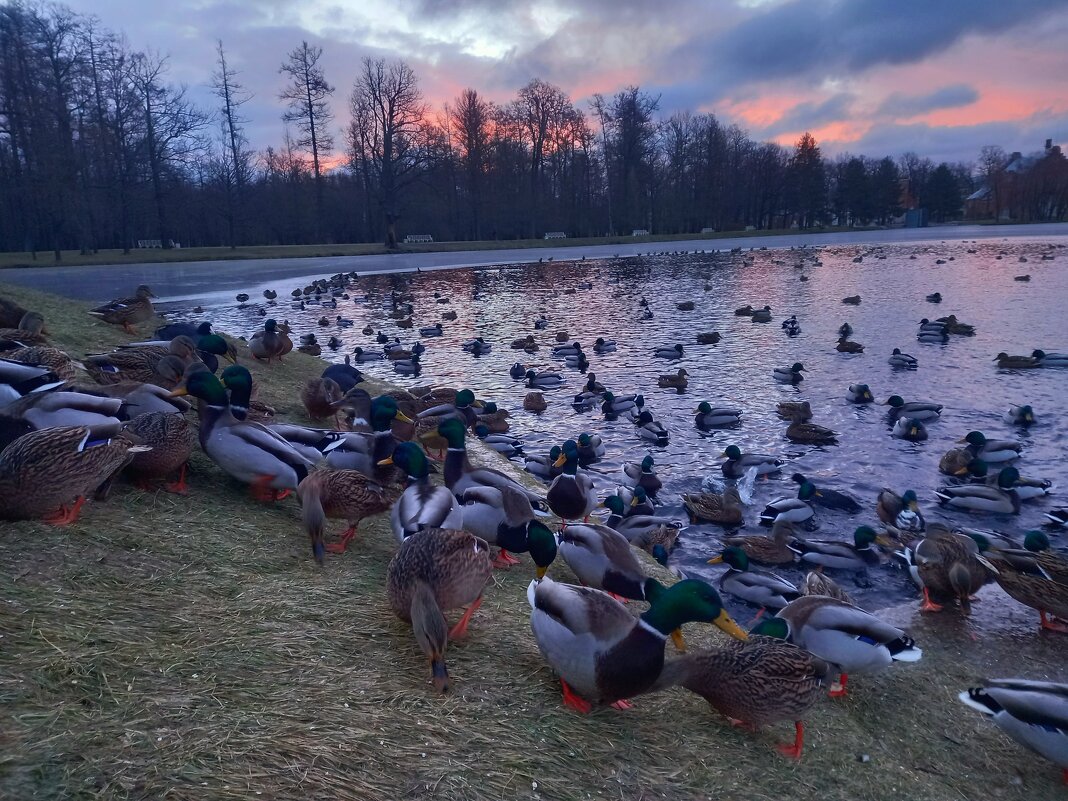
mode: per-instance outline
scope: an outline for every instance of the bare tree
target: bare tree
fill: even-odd
[[[333,118],[328,101],[335,89],[327,82],[320,63],[322,48],[309,45],[307,41],[302,41],[301,45],[290,52],[279,71],[289,76],[292,82],[280,93],[280,99],[287,101],[288,109],[283,115],[283,120],[288,123],[295,123],[299,134],[295,142],[296,146],[311,152],[313,173],[316,185],[317,219],[321,221],[323,210],[323,193],[321,159],[332,151],[334,142],[327,128]]]
[[[387,62],[382,59],[365,58],[362,63],[362,70],[355,80],[351,98],[352,116],[363,128],[351,137],[362,147],[361,157],[376,180],[377,197],[385,225],[384,243],[387,248],[397,248],[396,223],[402,212],[402,200],[405,190],[419,175],[428,158],[426,143],[428,106],[423,100],[415,73],[407,63],[400,61]]]
[[[253,97],[236,79],[237,75],[227,63],[223,44],[220,39],[217,43],[217,68],[212,77],[212,89],[221,102],[221,115],[223,147],[220,176],[225,190],[230,248],[236,248],[238,220],[242,213],[244,189],[250,178],[252,169],[252,156],[244,132],[244,126],[249,121],[240,115],[240,108]]]
[[[990,194],[993,212],[995,221],[1000,219],[1003,205],[1003,190],[1005,167],[1008,161],[1008,157],[1004,149],[999,146],[988,145],[981,148],[978,163],[979,174]]]
[[[512,113],[526,134],[529,151],[529,189],[530,207],[529,220],[531,237],[536,238],[539,219],[540,180],[545,157],[546,145],[555,134],[555,129],[565,122],[565,111],[573,107],[569,98],[560,88],[536,78],[521,89],[511,107]]]
[[[455,137],[465,182],[465,187],[471,215],[471,233],[476,240],[482,237],[481,225],[485,174],[489,168],[491,141],[491,127],[494,115],[493,104],[481,97],[476,90],[468,88],[457,98],[455,108],[451,115],[455,131]]]

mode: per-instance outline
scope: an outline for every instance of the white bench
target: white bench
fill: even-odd
[[[433,237],[430,235],[416,235],[410,234],[405,236],[404,242],[405,244],[428,243],[433,243]]]
[[[706,227],[701,229],[701,234],[712,234],[716,233],[716,229],[713,227]]]
[[[647,236],[650,232],[646,229],[633,229],[632,233],[632,237]]]
[[[543,237],[545,240],[554,239],[565,239],[567,235],[565,232],[559,231],[553,232],[546,232]]]

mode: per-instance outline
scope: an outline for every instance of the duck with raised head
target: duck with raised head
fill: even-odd
[[[595,340],[594,349],[595,353],[600,354],[615,352],[617,348],[616,342],[613,340],[607,340],[603,337],[599,337]]]
[[[899,395],[891,395],[881,404],[891,407],[887,414],[891,420],[895,421],[902,417],[914,419],[925,423],[939,419],[944,405],[927,402],[907,402]]]
[[[776,637],[804,648],[815,656],[832,664],[840,675],[828,694],[835,698],[847,695],[848,674],[879,672],[896,661],[913,662],[922,658],[922,651],[911,637],[860,608],[829,596],[802,596],[770,617],[766,617],[752,630],[753,634]]]
[[[379,463],[384,466],[393,465],[403,471],[407,478],[406,488],[391,510],[391,524],[393,532],[399,543],[422,530],[436,528],[459,529],[462,525],[462,512],[455,496],[447,487],[432,485],[429,480],[429,465],[421,448],[413,442],[403,442],[396,445],[392,456]]]
[[[845,337],[840,337],[837,342],[836,349],[838,352],[852,354],[863,353],[864,349],[863,345],[857,342],[849,340]]]
[[[576,440],[580,463],[584,465],[594,463],[603,458],[606,452],[605,446],[600,436],[596,434],[592,434],[588,432],[582,432]]]
[[[780,609],[801,596],[799,589],[788,581],[774,574],[750,569],[749,557],[739,546],[728,546],[718,555],[708,560],[708,564],[726,564],[729,568],[721,577],[719,585],[721,590],[762,608],[769,609]]]
[[[540,651],[561,679],[565,705],[587,714],[594,704],[611,704],[620,708],[630,707],[624,699],[640,694],[653,686],[664,667],[665,640],[687,622],[711,623],[735,638],[744,640],[748,637],[723,609],[722,601],[715,589],[703,581],[688,578],[669,587],[647,592],[651,607],[639,617],[635,617],[621,604],[599,590],[559,583],[547,578],[529,584],[528,600],[532,608],[531,626]]]
[[[580,472],[577,444],[574,440],[567,440],[562,446],[560,454],[554,462],[553,467],[561,469],[561,473],[554,478],[546,494],[546,500],[552,512],[566,522],[586,519],[597,503],[592,480],[585,472]]]
[[[972,596],[994,577],[988,561],[980,555],[979,547],[972,537],[952,531],[945,526],[932,524],[924,538],[912,547],[912,559],[916,568],[916,577],[922,588],[924,600],[921,611],[940,611],[944,604],[956,599],[965,615],[970,613]]]
[[[740,418],[742,414],[742,410],[732,407],[712,406],[708,401],[701,401],[694,413],[695,426],[702,429],[730,426],[740,423]]]
[[[918,369],[918,361],[914,356],[904,353],[898,348],[894,348],[887,362],[893,367],[899,369]]]
[[[652,443],[658,446],[666,446],[669,440],[669,436],[667,431],[663,424],[653,418],[652,413],[646,410],[640,413],[634,422],[638,434],[641,439]]]
[[[641,462],[624,462],[622,469],[625,478],[631,487],[640,487],[652,498],[656,498],[657,494],[663,486],[662,481],[657,474],[655,468],[655,461],[651,455],[646,455]]]
[[[761,525],[770,526],[776,521],[781,520],[793,523],[801,523],[813,518],[814,511],[808,502],[816,492],[815,487],[809,483],[800,486],[796,497],[784,497],[773,500],[768,503],[758,519]]]
[[[88,311],[89,314],[108,323],[122,326],[126,333],[134,334],[133,325],[144,322],[152,318],[155,313],[151,300],[157,297],[148,286],[143,284],[138,286],[133,296],[114,300]]]
[[[463,496],[467,489],[478,487],[491,487],[499,490],[508,489],[522,496],[527,502],[528,507],[543,509],[545,499],[540,495],[528,489],[511,477],[500,471],[486,467],[474,467],[468,459],[466,444],[466,430],[461,420],[457,418],[446,418],[439,423],[435,432],[421,435],[424,440],[431,434],[435,434],[445,440],[448,448],[443,467],[444,484],[458,497]]]
[[[773,377],[777,382],[787,384],[797,384],[803,382],[803,376],[800,374],[806,370],[801,362],[795,362],[791,367],[775,368],[773,371]]]
[[[681,392],[688,386],[688,372],[683,368],[679,368],[676,374],[663,374],[658,377],[658,386],[661,388],[670,388],[675,389]]]
[[[644,396],[634,394],[618,396],[609,391],[603,391],[601,411],[606,417],[629,413],[635,415],[639,414],[644,404]]]
[[[285,340],[279,330],[278,324],[276,320],[269,318],[264,321],[263,329],[254,333],[248,342],[249,351],[256,360],[264,360],[269,363],[274,359],[280,360],[285,353],[286,345]]]
[[[757,454],[743,454],[737,445],[729,445],[721,455],[728,460],[721,465],[721,470],[726,478],[733,479],[743,478],[749,470],[755,469],[758,476],[771,474],[780,471],[786,461],[773,456]]]
[[[445,658],[448,639],[457,639],[465,634],[471,618],[482,602],[482,593],[492,574],[488,543],[465,531],[434,527],[427,528],[404,540],[387,568],[386,587],[390,605],[397,617],[412,623],[416,640],[430,662],[433,686],[443,694],[449,689],[449,678]],[[467,610],[453,628],[448,630],[444,612],[468,605]]]
[[[883,488],[877,496],[876,513],[880,521],[887,525],[904,531],[915,532],[922,532],[926,526],[926,522],[919,507],[917,494],[911,488],[900,495],[888,488]]]

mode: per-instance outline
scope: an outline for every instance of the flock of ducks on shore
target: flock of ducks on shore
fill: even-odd
[[[816,504],[855,514],[864,508],[855,499],[794,474],[798,495],[768,503],[759,518],[772,528],[768,536],[728,536],[713,562],[726,564],[719,589],[769,611],[748,634],[726,613],[716,588],[690,577],[666,586],[648,574],[633,551],[640,547],[664,565],[678,536],[678,523],[656,515],[654,504],[663,487],[651,456],[624,466],[621,490],[600,500],[585,469],[605,452],[600,438],[587,432],[553,447],[547,456],[526,456],[526,470],[551,483],[543,493],[505,473],[470,463],[465,442],[471,432],[506,456],[522,454],[506,433],[508,412],[464,389],[393,390],[372,398],[354,364],[371,360],[361,350],[304,385],[300,395],[310,418],[334,421],[334,429],[278,423],[271,408],[256,401],[252,375],[239,361],[240,350],[205,323],[164,325],[151,339],[77,361],[49,345],[42,317],[0,298],[0,468],[0,519],[72,523],[89,495],[101,501],[120,472],[141,486],[185,493],[185,467],[196,444],[225,472],[266,503],[297,494],[315,560],[346,549],[364,517],[387,513],[399,548],[388,566],[386,595],[396,615],[411,623],[438,691],[450,686],[445,656],[448,639],[463,636],[495,568],[519,563],[513,554],[529,553],[536,570],[528,589],[532,629],[540,650],[561,679],[565,704],[584,712],[600,704],[626,709],[634,696],[678,685],[697,693],[728,718],[752,726],[794,719],[796,740],[780,750],[797,759],[803,750],[803,715],[822,695],[845,696],[848,676],[920,659],[922,651],[908,635],[855,605],[827,571],[860,575],[881,561],[878,546],[894,551],[922,592],[926,611],[957,602],[967,613],[974,591],[994,580],[1013,598],[1039,611],[1043,629],[1068,631],[1068,559],[1050,550],[1048,536],[1034,530],[1019,543],[990,531],[926,524],[915,492],[882,490],[874,507],[883,529],[861,525],[848,543],[798,536]],[[1015,513],[1021,502],[1049,491],[1049,482],[1022,478],[1014,466],[1022,447],[971,432],[939,465],[956,482],[935,493],[940,503],[971,510]],[[985,713],[1014,738],[1063,767],[1068,780],[1068,685],[1005,679],[963,692],[962,700]],[[744,514],[736,482],[782,470],[783,460],[730,447],[723,454],[724,491],[682,497],[692,521],[738,526]],[[590,374],[574,406],[632,418],[641,440],[661,444],[668,436],[637,395],[613,394]],[[128,330],[153,318],[150,289],[142,285],[135,294],[94,309],[90,314]],[[247,356],[270,365],[295,349],[288,326],[269,318],[247,342]],[[733,638],[728,646],[664,660],[667,638],[683,651],[682,625],[693,622],[711,623]],[[838,435],[814,423],[808,402],[779,404],[793,442],[829,443]],[[909,438],[940,414],[942,406],[890,398],[885,402]],[[702,401],[694,413],[698,428],[737,425],[742,411]],[[1068,367],[1068,356],[1037,351],[1030,357],[998,357],[999,367]],[[751,566],[799,563],[813,567],[801,587]],[[559,386],[563,377],[517,366],[511,373],[534,391]],[[419,352],[383,337],[381,358],[417,365]],[[922,322],[919,336],[965,334],[967,325],[946,319]],[[558,557],[567,563],[582,586],[556,582],[545,574]],[[554,356],[584,368],[580,344],[558,346]],[[775,381],[801,383],[803,364],[774,370]],[[850,403],[873,403],[871,388],[858,383],[847,390]],[[443,484],[431,484],[429,452],[443,454]],[[889,360],[896,367],[915,370],[918,360],[895,349]],[[1035,421],[1029,406],[1006,413],[1019,426]],[[347,530],[329,541],[325,531],[330,518],[347,521]],[[686,372],[661,377],[661,386],[685,389]],[[758,322],[772,319],[770,307],[737,310]],[[655,349],[655,358],[678,359],[682,344]],[[312,290],[336,291],[347,279],[342,274]],[[637,618],[622,605],[629,599],[649,604]],[[197,400],[199,425],[187,420],[188,396]],[[467,606],[460,620],[449,630],[444,613]],[[539,346],[531,335],[511,345],[530,352]],[[479,338],[463,346],[475,353],[493,346]],[[556,533],[544,522],[550,512],[565,522]],[[612,353],[615,343],[600,337],[595,353]],[[419,329],[424,338],[441,334],[439,323]],[[1049,512],[1050,523],[1065,524],[1065,510]],[[609,513],[604,522],[589,522],[598,507]],[[853,329],[842,325],[838,350],[847,341]],[[1033,365],[1001,364],[1007,359],[1033,359]],[[411,302],[393,299],[402,309],[411,320]],[[298,349],[314,353],[314,336]],[[81,369],[96,383],[78,381]],[[787,335],[801,324],[790,317]]]

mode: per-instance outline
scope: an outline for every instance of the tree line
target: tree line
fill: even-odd
[[[346,95],[324,75],[321,49],[303,41],[279,62],[284,87],[277,98],[283,134],[281,145],[258,152],[249,147],[242,108],[251,98],[219,41],[210,78],[215,107],[201,108],[168,77],[168,58],[148,50],[134,50],[123,36],[62,6],[9,0],[0,9],[0,251],[35,251],[130,249],[146,238],[167,246],[269,245],[379,241],[394,248],[406,233],[428,234],[439,240],[536,238],[557,230],[573,237],[627,234],[640,229],[663,235],[737,229],[886,224],[902,213],[903,204],[923,206],[939,222],[962,216],[965,197],[979,186],[994,187],[996,214],[1021,219],[1064,219],[1068,206],[1068,169],[1058,149],[1025,171],[1007,172],[1004,152],[985,148],[979,165],[935,163],[916,154],[879,158],[844,155],[830,161],[807,132],[792,148],[758,140],[711,114],[661,113],[659,97],[634,86],[578,104],[560,88],[535,77],[507,103],[493,103],[472,88],[438,110],[425,101],[413,68],[402,60],[362,59]],[[333,109],[347,102],[350,122],[337,129]]]

